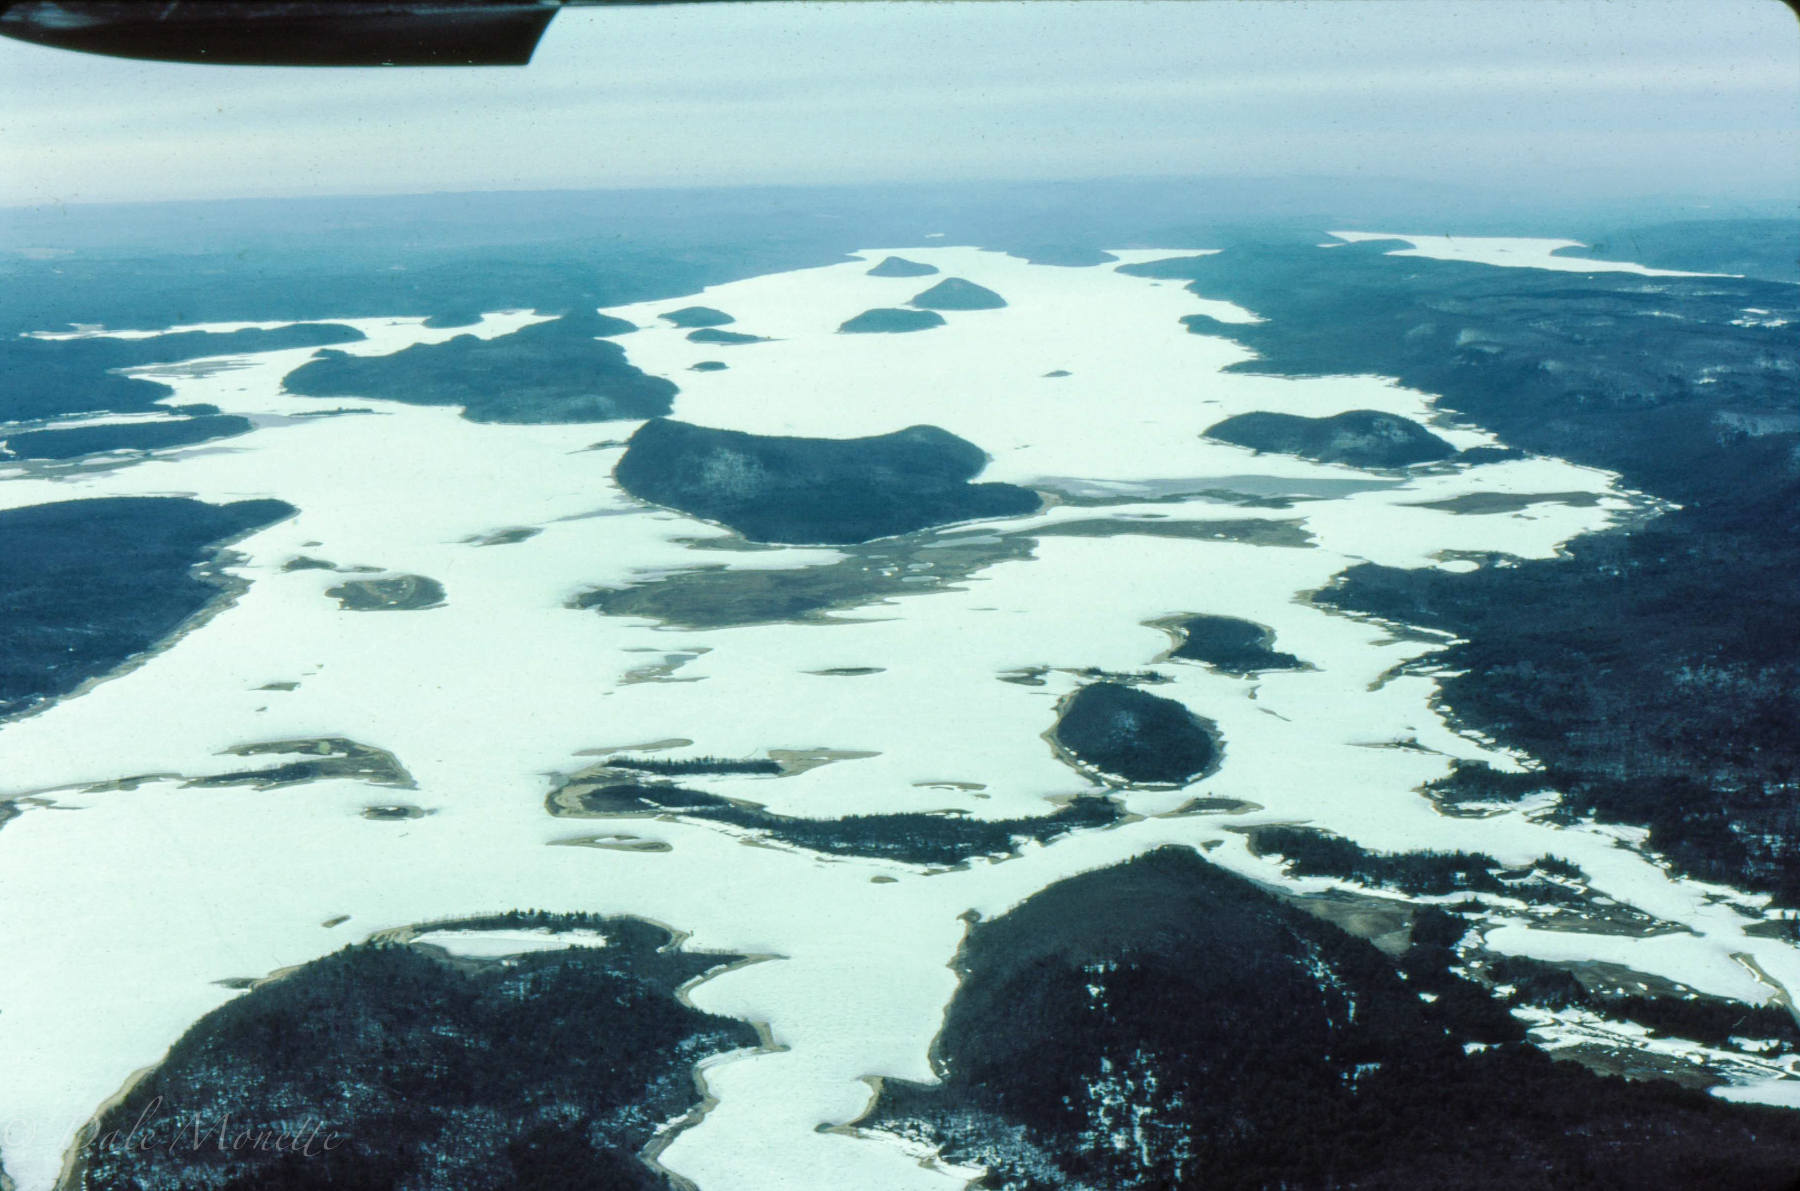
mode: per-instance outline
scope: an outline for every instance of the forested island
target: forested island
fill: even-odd
[[[944,280],[915,296],[908,304],[919,309],[961,311],[1005,308],[1007,303],[998,293],[964,279],[951,277]]]
[[[1357,410],[1326,417],[1308,417],[1270,412],[1255,412],[1227,418],[1206,430],[1207,437],[1260,451],[1291,454],[1321,462],[1342,463],[1365,468],[1398,468],[1449,458],[1457,453],[1450,444],[1409,419],[1377,411]]]
[[[915,426],[884,435],[847,439],[762,436],[656,418],[636,431],[614,471],[620,486],[636,497],[725,525],[756,541],[791,543],[855,543],[957,521],[1028,514],[1041,503],[1033,491],[1007,484],[970,482],[988,463],[980,448],[935,426]]]
[[[0,637],[0,716],[16,713],[45,698],[61,695],[152,647],[223,592],[224,582],[196,569],[215,555],[220,544],[295,514],[295,508],[277,500],[248,500],[219,506],[186,498],[103,498],[36,505],[0,511],[0,622],[8,627]]]
[[[552,813],[589,815],[598,817],[671,815],[748,829],[788,845],[829,855],[890,859],[917,865],[957,865],[979,856],[1002,856],[1015,852],[1021,840],[1045,842],[1072,831],[1104,827],[1117,821],[1120,813],[1114,802],[1102,797],[1080,797],[1043,816],[989,821],[958,813],[894,813],[815,819],[784,815],[671,783],[618,775],[624,779],[576,783],[553,792],[548,803]]]
[[[868,276],[901,278],[924,276],[936,274],[940,271],[934,266],[890,255],[875,266],[866,271]]]
[[[1265,627],[1250,621],[1225,616],[1201,615],[1178,620],[1172,626],[1181,641],[1170,653],[1169,657],[1201,662],[1225,673],[1247,675],[1269,670],[1293,670],[1306,668],[1306,664],[1292,654],[1273,649],[1274,633]]]
[[[1184,784],[1212,769],[1217,755],[1216,726],[1199,718],[1180,703],[1117,682],[1101,681],[1082,686],[1064,703],[1054,729],[1055,742],[1083,763],[1103,773],[1134,782]]]
[[[916,332],[945,325],[943,317],[931,311],[896,308],[876,308],[864,312],[841,324],[838,332],[851,334]]]
[[[932,1052],[943,1082],[936,1088],[885,1080],[877,1105],[859,1125],[943,1146],[946,1159],[987,1165],[991,1184],[1028,1191],[1075,1186],[1245,1191],[1452,1187],[1474,1191],[1788,1191],[1800,1162],[1800,1115],[1778,1108],[1732,1105],[1662,1081],[1628,1082],[1555,1061],[1523,1042],[1523,1029],[1487,991],[1450,971],[1465,922],[1430,908],[1414,919],[1411,946],[1398,960],[1183,850],[1169,847],[1121,866],[1060,881],[1001,917],[974,925],[956,963],[963,978]]]
[[[742,345],[769,341],[768,337],[744,333],[719,330],[712,327],[707,327],[690,332],[686,337],[690,342],[730,346]]]
[[[679,328],[706,328],[727,325],[736,321],[734,317],[726,312],[705,306],[696,305],[681,308],[663,313],[658,316]]]
[[[647,375],[627,361],[623,348],[602,338],[636,329],[629,322],[587,311],[529,325],[513,333],[488,339],[463,334],[437,344],[419,343],[386,356],[355,356],[327,350],[284,378],[286,390],[302,396],[375,398],[420,405],[461,405],[464,417],[477,422],[540,423],[592,422],[653,417],[668,413],[677,388],[671,381]]]

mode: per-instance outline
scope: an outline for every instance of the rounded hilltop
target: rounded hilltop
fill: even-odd
[[[934,266],[895,256],[888,256],[880,263],[867,271],[868,276],[900,278],[924,276],[937,274],[939,270]]]
[[[1328,417],[1310,417],[1261,411],[1231,417],[1207,429],[1206,437],[1259,451],[1291,454],[1321,462],[1341,463],[1359,467],[1398,468],[1446,459],[1457,453],[1451,444],[1407,418],[1374,410],[1354,410]]]
[[[764,436],[656,418],[636,431],[614,471],[619,484],[634,496],[727,526],[757,541],[799,544],[842,544],[862,542],[958,521],[1032,513],[1040,506],[1036,492],[1009,484],[969,482],[987,466],[987,456],[979,447],[935,426],[918,425],[883,435],[846,439]]]
[[[916,332],[945,325],[945,320],[933,311],[895,308],[877,308],[866,311],[841,324],[838,329],[840,333],[852,334]]]
[[[918,309],[964,311],[1006,308],[1007,303],[998,293],[962,278],[945,278],[945,280],[915,296],[909,304]]]
[[[662,313],[659,317],[679,328],[703,328],[727,325],[736,321],[732,315],[714,308],[696,305]]]

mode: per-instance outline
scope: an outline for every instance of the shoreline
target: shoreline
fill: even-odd
[[[292,511],[278,519],[206,544],[213,554],[187,569],[192,577],[217,590],[201,606],[149,646],[123,659],[105,671],[88,677],[66,692],[41,697],[35,702],[8,715],[0,715],[0,727],[43,714],[61,703],[78,698],[101,684],[133,672],[158,656],[174,648],[180,641],[235,605],[250,588],[253,580],[228,573],[230,568],[241,566],[251,561],[249,555],[230,549],[236,544],[292,519],[301,511],[291,506]]]

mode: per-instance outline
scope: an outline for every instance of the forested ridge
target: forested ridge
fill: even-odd
[[[957,963],[964,977],[934,1048],[940,1087],[889,1082],[865,1126],[943,1146],[946,1158],[989,1166],[988,1187],[1313,1191],[1448,1189],[1488,1191],[1789,1191],[1800,1168],[1800,1113],[1731,1104],[1661,1081],[1629,1082],[1555,1060],[1523,1041],[1523,1028],[1489,992],[1451,971],[1463,922],[1434,910],[1414,929],[1414,943],[1399,959],[1279,901],[1185,849],[1168,848],[1120,866],[1067,879],[971,930]]]
[[[1191,330],[1236,339],[1260,353],[1233,370],[1284,375],[1376,373],[1437,396],[1440,407],[1468,417],[1514,446],[1620,472],[1626,485],[1679,505],[1653,518],[1573,540],[1557,560],[1511,560],[1466,574],[1357,565],[1315,598],[1338,608],[1449,631],[1463,640],[1432,658],[1444,670],[1443,699],[1457,718],[1544,762],[1546,783],[1564,794],[1569,812],[1650,826],[1650,844],[1690,873],[1800,902],[1800,641],[1791,628],[1800,607],[1800,415],[1794,407],[1800,352],[1790,325],[1800,318],[1800,292],[1790,285],[1744,278],[1573,274],[1381,255],[1399,244],[1375,241],[1330,249],[1250,243],[1219,254],[1122,268],[1138,275],[1186,279],[1200,296],[1239,302],[1268,321],[1234,325],[1190,315]]]

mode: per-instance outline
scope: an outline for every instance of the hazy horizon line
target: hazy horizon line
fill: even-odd
[[[783,193],[860,193],[893,189],[947,193],[974,189],[1127,185],[1166,186],[1220,184],[1254,185],[1351,183],[1360,188],[1396,187],[1448,197],[1466,195],[1488,206],[1521,206],[1543,210],[1565,207],[1592,208],[1642,202],[1707,210],[1717,206],[1789,208],[1788,218],[1800,219],[1800,206],[1791,195],[1736,193],[1624,192],[1579,195],[1535,196],[1526,191],[1498,192],[1488,187],[1397,174],[1307,173],[1115,174],[1062,177],[989,176],[952,179],[881,179],[853,182],[755,182],[678,185],[661,182],[599,186],[538,186],[506,188],[436,189],[132,199],[74,199],[19,203],[0,202],[0,212],[47,212],[55,210],[272,204],[549,195]]]

